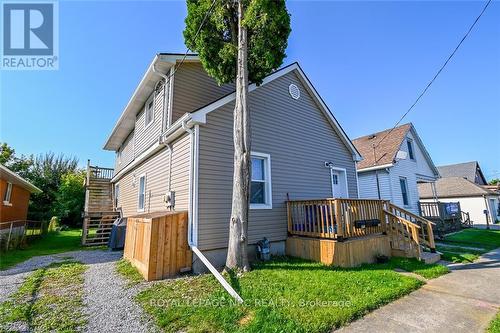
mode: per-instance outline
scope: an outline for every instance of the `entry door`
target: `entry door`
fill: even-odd
[[[332,193],[334,198],[346,198],[348,197],[346,183],[346,176],[344,171],[339,170],[331,169],[331,175]]]

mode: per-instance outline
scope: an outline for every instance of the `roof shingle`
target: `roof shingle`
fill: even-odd
[[[438,179],[435,183],[437,195],[438,198],[455,197],[470,197],[486,195],[496,195],[493,191],[488,190],[468,180],[461,177],[449,177]],[[431,183],[419,183],[418,185],[419,195],[421,199],[426,199],[433,198],[432,186]]]
[[[374,155],[373,144],[377,145],[384,136],[389,133],[390,129],[380,132],[364,136],[353,140],[353,143],[364,159],[357,164],[358,170],[370,167],[378,166],[393,163],[397,153],[406,135],[413,125],[409,123],[395,128],[380,144],[376,149]]]

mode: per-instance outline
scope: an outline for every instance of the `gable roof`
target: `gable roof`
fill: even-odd
[[[155,84],[159,79],[161,75],[157,72],[167,73],[175,65],[177,61],[183,58],[183,54],[159,53],[155,57],[149,67],[114,127],[104,146],[104,150],[118,150],[122,143],[134,128],[136,115],[140,110],[153,90]],[[313,99],[329,121],[334,130],[351,152],[355,160],[358,161],[362,159],[361,155],[356,148],[316,90],[297,62],[279,69],[264,78],[263,82],[258,86],[254,83],[249,85],[248,91],[250,92],[292,71],[296,71],[300,80],[311,95]],[[236,94],[234,92],[222,97],[203,107],[189,113],[191,120],[200,123],[206,123],[206,114],[234,100]],[[187,56],[186,61],[199,61],[199,57],[193,53]]]
[[[248,90],[249,93],[266,85],[276,79],[293,71],[297,73],[298,78],[302,82],[316,104],[326,117],[332,127],[342,141],[351,152],[354,160],[359,161],[363,158],[360,153],[356,148],[334,116],[326,104],[312,84],[298,63],[295,62],[277,70],[264,78],[263,82],[258,86],[254,83],[250,84]],[[193,121],[201,123],[206,123],[206,115],[211,112],[214,111],[232,101],[236,98],[236,93],[233,92],[211,103],[192,112],[190,114]]]
[[[462,177],[467,179],[473,182],[476,182],[476,173],[478,173],[482,181],[487,184],[486,180],[477,161],[473,161],[469,162],[447,165],[437,167],[439,172],[442,177]]]
[[[397,153],[405,137],[413,125],[409,123],[397,127],[384,139],[376,149],[375,155],[373,149],[373,144],[377,145],[383,137],[384,138],[390,131],[390,129],[360,137],[352,141],[363,157],[362,161],[358,163],[358,170],[371,167],[384,166],[391,164],[393,164]]]
[[[6,167],[4,165],[0,164],[0,178],[11,183],[19,186],[31,192],[32,193],[41,193],[42,191],[37,187],[17,174]]]
[[[198,55],[192,54],[187,54],[184,59],[184,54],[172,53],[161,53],[156,54],[135,90],[114,126],[102,149],[109,150],[118,150],[123,142],[134,128],[137,114],[142,108],[144,104],[153,91],[157,82],[161,79],[161,75],[169,75],[169,73],[178,60],[184,60],[185,62],[194,61],[199,61]]]
[[[460,177],[439,178],[435,183],[437,195],[438,198],[465,197],[474,197],[486,195],[498,195],[494,192],[484,188],[467,179]],[[419,183],[418,185],[419,195],[421,199],[426,199],[433,198],[432,185],[431,183]]]

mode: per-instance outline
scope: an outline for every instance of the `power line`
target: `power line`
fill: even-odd
[[[213,0],[200,25],[195,34],[192,40],[196,40],[200,32],[208,17],[211,13],[217,0]],[[184,62],[190,50],[189,48],[186,48],[186,50],[181,61],[174,67],[174,71],[169,75],[168,74],[168,79],[169,79],[175,74],[178,69]]]
[[[478,16],[470,27],[467,32],[463,37],[450,55],[435,75],[420,94],[415,101],[410,107],[396,123],[390,131],[378,142],[376,146],[373,146],[374,151],[387,136],[391,134],[392,132],[401,122],[415,106],[440,74],[452,58],[460,47],[464,41],[468,36],[485,11],[492,1],[493,0],[488,0],[488,1]]]

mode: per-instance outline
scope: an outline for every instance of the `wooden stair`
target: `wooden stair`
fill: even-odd
[[[434,240],[433,227],[434,223],[418,215],[412,213],[393,204],[389,203],[384,210],[388,224],[387,233],[390,237],[392,253],[396,256],[411,257],[417,258],[426,263],[434,263],[440,260],[440,253],[436,252],[436,248]]]
[[[102,168],[95,166],[91,166],[89,161],[87,167],[87,176],[85,182],[86,193],[84,217],[82,232],[82,245],[88,246],[99,245],[107,245],[114,220],[120,217],[120,213],[114,210],[113,203],[113,189],[110,181],[113,176],[113,169],[107,168]]]

